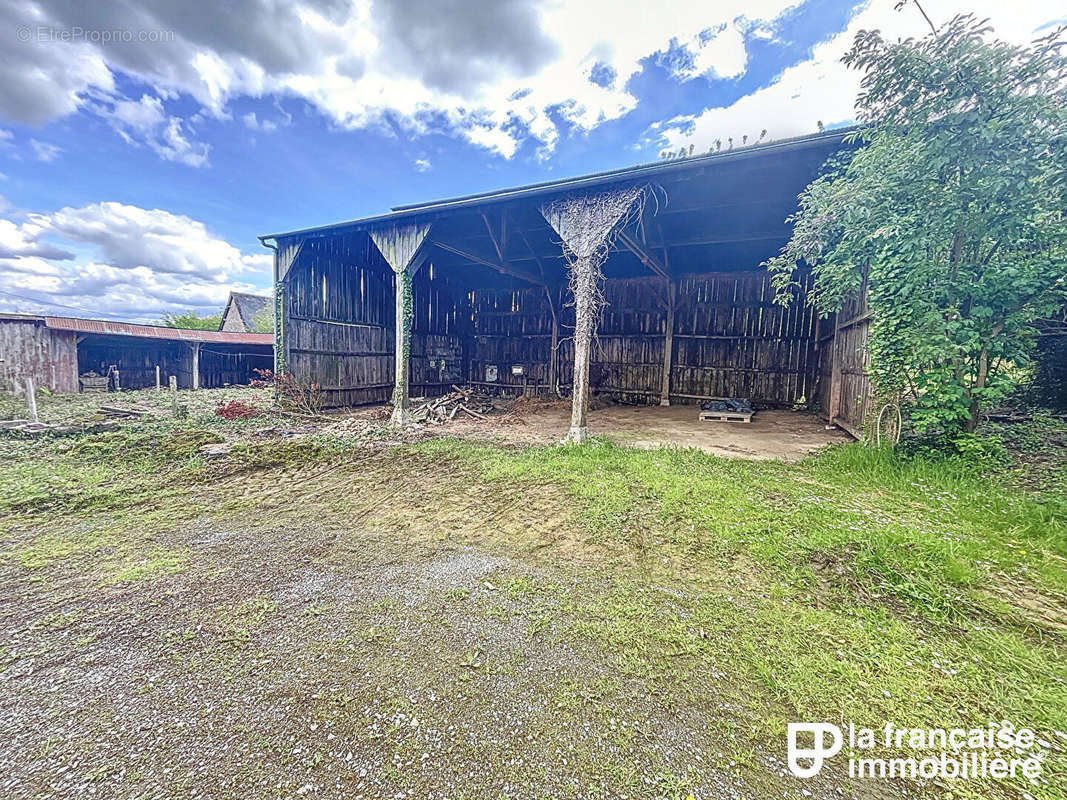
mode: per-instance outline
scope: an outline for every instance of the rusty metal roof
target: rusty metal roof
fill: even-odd
[[[85,334],[111,335],[195,342],[226,344],[249,344],[272,345],[274,339],[273,334],[267,333],[226,332],[218,331],[185,329],[102,320],[62,317],[45,316],[32,318],[42,321],[50,329],[68,331]]]

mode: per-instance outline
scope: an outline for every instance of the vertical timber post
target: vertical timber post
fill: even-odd
[[[27,376],[25,384],[25,390],[28,408],[29,417],[32,422],[39,422],[39,417],[36,400],[35,387],[35,383],[32,376]]]
[[[161,373],[160,366],[156,364],[155,369],[155,387],[157,392],[161,390]]]
[[[831,379],[828,402],[828,425],[838,424],[834,421],[840,416],[842,385],[842,378],[840,328],[841,317],[839,312],[835,315],[834,334],[831,344],[830,352],[831,358]]]
[[[425,261],[427,250],[423,247],[429,232],[430,224],[394,224],[381,229],[370,231],[370,237],[394,272],[395,278],[395,322],[393,411],[390,423],[397,426],[406,425],[410,420],[410,404],[409,381],[412,326],[414,314],[412,292],[412,283],[414,275]]]
[[[199,390],[200,386],[200,343],[196,342],[191,345],[192,349],[191,356],[191,373],[192,371],[191,385],[193,390]]]
[[[675,323],[675,309],[677,288],[675,282],[667,279],[667,297],[664,351],[664,362],[661,389],[660,406],[670,406],[670,392],[673,349],[673,338]]]
[[[543,217],[562,240],[564,255],[570,267],[570,286],[574,299],[575,314],[571,425],[564,441],[582,443],[588,438],[587,415],[590,392],[589,373],[593,337],[601,307],[604,303],[600,287],[603,276],[601,268],[608,258],[614,230],[626,219],[646,189],[637,185],[591,193],[577,193],[547,201],[539,207]]]
[[[178,405],[177,384],[177,377],[172,374],[169,378],[169,389],[171,400],[172,413],[175,418],[179,415]]]

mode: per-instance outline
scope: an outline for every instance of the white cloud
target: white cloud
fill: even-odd
[[[0,308],[75,313],[69,306],[85,315],[152,321],[168,311],[194,309],[204,314],[221,310],[231,290],[254,291],[269,279],[271,260],[268,253],[246,253],[211,232],[202,222],[161,210],[107,202],[76,208],[65,208],[50,214],[32,214],[23,222],[0,218],[0,299]],[[79,257],[45,240],[48,239],[87,255]],[[40,299],[40,303],[10,297],[14,294]]]
[[[53,162],[63,150],[59,147],[50,143],[31,138],[29,142],[35,158],[39,161],[44,162]]]
[[[854,101],[859,89],[860,74],[845,67],[839,60],[850,47],[859,29],[880,29],[887,38],[925,35],[930,30],[919,13],[910,5],[897,12],[891,2],[873,2],[852,20],[844,32],[815,47],[812,58],[786,69],[774,84],[745,96],[729,106],[709,109],[699,114],[678,118],[665,125],[661,144],[674,150],[694,144],[697,152],[705,152],[718,139],[726,146],[727,138],[733,136],[736,145],[744,134],[754,143],[765,128],[771,140],[816,132],[819,122],[827,126],[854,121]],[[999,38],[1018,43],[1029,42],[1038,35],[1036,31],[1055,11],[1050,3],[1028,0],[1007,5],[994,0],[975,0],[967,8],[980,18],[989,18]],[[960,9],[946,0],[928,0],[923,6],[936,24],[947,22]]]
[[[175,161],[196,167],[202,166],[207,163],[209,149],[207,145],[190,141],[186,132],[186,124],[179,118],[167,114],[160,98],[145,94],[138,101],[124,100],[99,106],[97,110],[127,142],[136,146],[144,144],[165,160]]]
[[[428,171],[432,168],[432,164],[430,160],[425,158],[419,158],[414,161],[414,165],[416,170],[420,172],[424,172]]]
[[[19,25],[174,31],[173,41],[20,45],[0,76],[0,113],[20,121],[36,122],[61,117],[86,104],[115,103],[111,121],[130,142],[143,141],[163,157],[189,164],[203,163],[207,151],[193,143],[184,128],[155,104],[179,93],[193,97],[210,116],[226,117],[228,103],[237,96],[297,96],[310,102],[334,124],[348,129],[381,126],[387,117],[411,134],[444,128],[490,150],[510,157],[528,136],[550,151],[558,137],[553,110],[568,124],[587,130],[630,111],[638,101],[624,88],[645,57],[675,47],[685,48],[691,57],[675,71],[679,80],[699,74],[739,75],[747,62],[741,30],[772,19],[798,0],[753,0],[743,7],[685,2],[586,0],[580,3],[556,0],[342,0],[322,4],[293,0],[236,0],[225,8],[206,2],[198,9],[166,3],[132,5],[116,0],[73,6],[63,0],[19,0],[0,13],[0,26],[14,31]],[[131,74],[155,87],[159,96],[130,100],[115,97],[116,72]],[[588,80],[595,67],[615,78],[608,86]],[[245,115],[244,124],[261,131],[268,123]]]
[[[272,120],[266,119],[258,119],[256,112],[249,112],[241,118],[246,127],[252,130],[257,130],[265,132],[273,132],[279,127],[278,123]]]

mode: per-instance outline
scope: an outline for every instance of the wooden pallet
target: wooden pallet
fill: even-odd
[[[746,413],[730,411],[701,411],[699,418],[702,421],[711,421],[730,422],[751,423],[752,413]]]

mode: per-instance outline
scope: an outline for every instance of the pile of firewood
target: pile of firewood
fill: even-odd
[[[487,420],[487,415],[495,409],[493,398],[475,389],[452,385],[452,392],[438,397],[432,398],[413,406],[411,410],[412,421],[438,424],[454,419],[459,413],[481,420]]]

